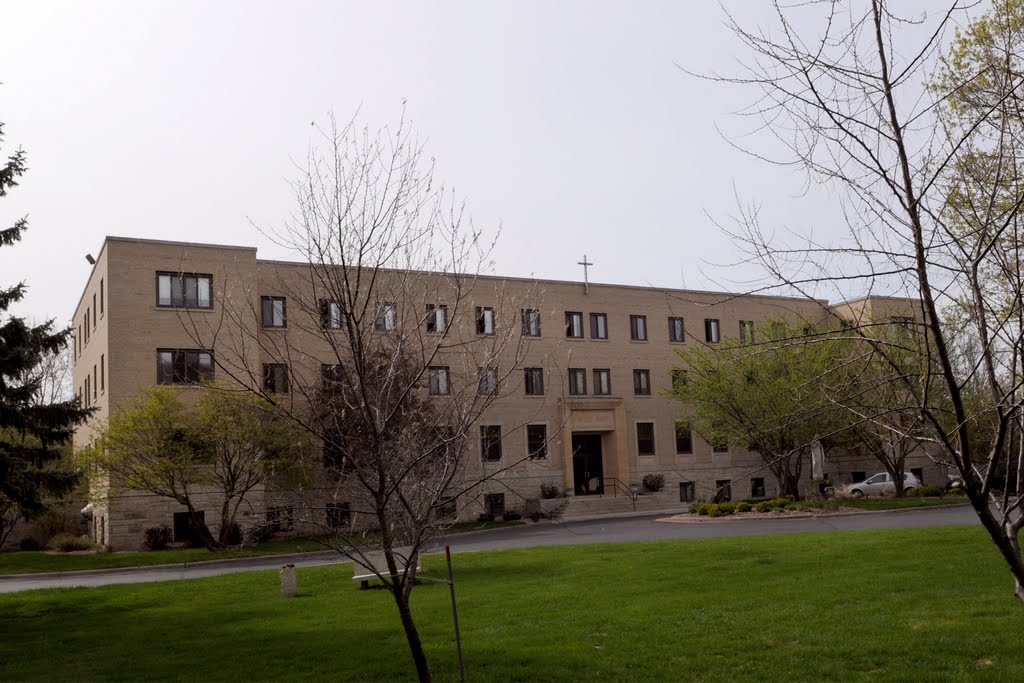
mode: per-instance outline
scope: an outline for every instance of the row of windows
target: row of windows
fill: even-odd
[[[430,395],[448,395],[450,391],[450,368],[446,366],[431,366],[428,370],[428,386]],[[524,369],[524,393],[528,396],[545,396],[544,368],[529,367]],[[588,377],[587,370],[583,368],[568,368],[568,393],[572,396],[588,396]],[[591,372],[593,396],[606,396],[612,394],[611,370],[606,368],[594,368]],[[498,378],[496,368],[479,368],[479,392],[481,396],[496,393]],[[635,396],[651,396],[651,377],[649,369],[633,369],[633,390]],[[685,372],[677,369],[673,371],[673,381],[676,386],[685,382]]]
[[[101,354],[100,361],[98,366],[94,364],[91,374],[86,374],[82,385],[78,390],[77,395],[78,403],[84,407],[90,407],[96,403],[99,394],[105,392],[105,377],[106,373],[105,362],[105,354]]]
[[[96,330],[98,319],[104,315],[104,281],[101,277],[99,284],[99,292],[92,295],[91,306],[87,306],[83,316],[83,322],[77,326],[77,331],[73,336],[72,343],[73,359],[76,363],[82,353],[84,346],[88,344],[92,333]]]

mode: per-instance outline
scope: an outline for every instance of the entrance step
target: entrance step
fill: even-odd
[[[577,496],[567,498],[567,504],[560,517],[563,520],[599,515],[638,512],[654,512],[665,510],[677,509],[684,505],[678,501],[678,495],[666,495],[661,493],[657,494],[640,495],[636,498],[635,505],[629,496],[623,495],[614,496],[610,495]]]

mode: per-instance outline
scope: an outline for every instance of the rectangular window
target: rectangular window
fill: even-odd
[[[350,503],[346,502],[344,503],[328,503],[326,507],[326,520],[329,527],[336,528],[346,526],[350,523],[351,517],[351,510]]]
[[[568,372],[569,388],[569,395],[582,396],[587,394],[586,370],[579,368],[570,368]]]
[[[77,345],[77,350],[80,357],[82,348],[82,329],[80,324],[78,327],[78,333],[75,337]]]
[[[98,392],[98,372],[97,365],[94,363],[93,372],[92,388],[92,392],[93,401],[97,400]]]
[[[429,333],[442,334],[447,330],[447,319],[448,307],[444,305],[427,304],[426,309],[426,330]]]
[[[529,424],[527,427],[527,446],[529,459],[547,459],[547,428],[546,424]]]
[[[338,302],[329,300],[320,300],[320,307],[321,329],[336,330],[341,328],[342,324],[342,311],[341,306]]]
[[[915,467],[910,470],[912,475],[916,477],[921,484],[924,485],[923,468],[919,467]]]
[[[718,319],[705,319],[704,323],[705,325],[705,341],[709,343],[718,343],[720,340],[720,325]]]
[[[102,318],[104,312],[104,280],[101,278],[99,286],[99,312]]]
[[[497,368],[490,367],[488,368],[478,368],[478,395],[483,396],[493,395],[497,394],[498,378]]]
[[[483,461],[492,462],[500,461],[502,456],[501,445],[501,427],[498,425],[483,425],[480,427],[481,443],[481,455]]]
[[[630,315],[630,327],[631,339],[635,341],[647,341],[646,316],[642,315]]]
[[[645,456],[655,455],[655,447],[654,422],[636,422],[637,448],[638,455]]]
[[[100,388],[101,392],[105,391],[105,354],[101,354],[100,363],[100,375],[99,373]]]
[[[671,372],[672,382],[673,391],[682,391],[687,385],[687,371],[681,368],[672,368]]]
[[[504,493],[494,493],[490,494],[485,494],[484,499],[485,512],[491,515],[496,516],[504,515],[505,511],[505,498]]]
[[[157,272],[157,306],[162,307],[193,308],[212,308],[212,275],[205,274],[183,273]]]
[[[591,339],[608,339],[607,314],[601,313],[590,313],[590,321]]]
[[[729,451],[728,441],[723,438],[721,439],[715,439],[711,441],[711,444],[713,453],[725,453]]]
[[[339,473],[345,470],[348,464],[348,442],[343,432],[336,428],[326,430],[322,439],[322,456],[324,468],[335,473]]]
[[[741,320],[739,323],[739,339],[741,344],[752,344],[754,341],[754,322],[749,320]]]
[[[611,395],[610,378],[610,369],[593,369],[594,391],[594,395]]]
[[[271,506],[266,509],[266,524],[270,531],[287,531],[293,529],[294,525],[293,506]]]
[[[684,319],[681,317],[668,317],[669,341],[675,343],[679,343],[684,341]]]
[[[213,374],[213,367],[212,354],[208,351],[180,349],[159,349],[157,353],[158,359],[158,384],[195,384],[205,379],[211,378]]]
[[[675,422],[676,454],[693,454],[692,430],[691,425],[687,422]]]
[[[650,371],[646,369],[633,369],[634,394],[640,396],[647,396],[651,394],[650,379]]]
[[[776,340],[784,338],[786,335],[786,324],[780,321],[774,321],[770,323],[770,334],[772,339]]]
[[[90,317],[90,312],[88,308],[87,308],[84,315],[84,320],[85,340],[86,344],[88,343],[90,334],[90,323],[89,325]]]
[[[566,338],[583,338],[583,330],[582,326],[583,322],[583,316],[582,312],[565,312],[566,330]]]
[[[321,364],[321,379],[324,386],[329,386],[342,383],[343,375],[342,366],[339,364]]]
[[[194,523],[190,512],[184,511],[173,513],[173,534],[175,542],[188,542],[194,544],[201,542],[197,527]],[[196,511],[195,514],[198,520],[205,523],[205,511]]]
[[[765,479],[762,477],[751,477],[751,498],[761,498],[766,497]]]
[[[851,474],[852,483],[859,483],[865,481],[866,477],[866,471],[853,471]]]
[[[679,482],[680,502],[694,502],[696,497],[695,494],[695,482]]]
[[[288,365],[284,364],[263,364],[264,386],[264,390],[269,393],[283,394],[287,394],[289,390]]]
[[[374,324],[374,328],[378,331],[392,331],[396,329],[397,323],[397,312],[395,303],[386,302],[378,304]]]
[[[731,501],[731,480],[727,479],[716,480],[715,487],[716,490],[714,498],[714,503],[729,501]]]
[[[435,366],[429,368],[429,395],[448,395],[450,391],[449,382],[449,367],[445,366]]]
[[[495,334],[495,316],[493,308],[489,307],[476,307],[476,326],[477,334],[490,336]]]
[[[540,311],[535,309],[522,309],[522,335],[530,337],[541,337],[541,324]]]
[[[284,328],[286,325],[286,301],[284,297],[261,296],[261,317],[262,325],[267,328]]]
[[[525,391],[526,395],[541,396],[544,394],[543,368],[525,368],[524,375]]]
[[[92,329],[95,330],[96,326],[97,316],[95,312],[97,309],[97,295],[93,293],[92,300],[92,309],[93,313],[92,318]]]

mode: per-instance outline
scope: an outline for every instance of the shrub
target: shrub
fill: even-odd
[[[517,521],[522,519],[522,515],[517,511],[513,510],[508,510],[503,515],[503,521]]]
[[[719,504],[707,504],[707,515],[710,517],[719,517],[726,513],[723,513]]]
[[[52,550],[56,550],[62,552],[68,552],[86,550],[90,550],[95,548],[95,544],[86,536],[77,536],[66,533],[60,533],[51,538],[47,547]]]
[[[705,502],[697,506],[697,514],[704,516],[708,516],[712,507],[715,507],[717,510],[717,505],[710,503]]]
[[[42,549],[41,545],[35,538],[29,537],[24,537],[19,543],[19,549],[23,551],[38,551]]]
[[[33,521],[34,527],[41,533],[43,538],[48,540],[60,534],[79,536],[85,531],[84,520],[80,514],[64,506],[49,508]]]
[[[664,487],[665,479],[662,474],[647,474],[642,479],[642,483],[645,489],[651,492],[658,492]]]
[[[773,506],[771,501],[762,501],[757,504],[755,508],[756,512],[761,513],[767,513],[773,511]]]
[[[728,515],[732,514],[735,510],[735,505],[731,502],[726,501],[718,504],[718,508],[723,515]]]
[[[153,551],[165,549],[169,543],[173,540],[172,530],[166,526],[145,528],[143,544],[146,549]]]
[[[748,502],[743,502],[737,503],[736,507],[736,511],[741,513],[748,512],[752,509],[752,505]]]
[[[951,496],[964,496],[964,491],[959,488],[953,488],[946,492],[946,495]]]
[[[562,496],[562,490],[557,484],[547,483],[542,483],[540,486],[542,499],[550,499],[557,498]]]
[[[939,487],[931,486],[922,486],[913,490],[909,495],[917,497],[939,497],[943,495],[943,491]]]
[[[495,518],[494,514],[487,512],[483,512],[478,515],[477,520],[479,522],[494,522]]]

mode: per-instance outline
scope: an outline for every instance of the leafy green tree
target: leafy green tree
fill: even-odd
[[[55,329],[53,320],[32,327],[22,318],[8,313],[9,308],[24,297],[26,289],[23,282],[7,288],[0,288],[0,546],[6,539],[18,518],[30,519],[44,511],[48,499],[62,496],[71,491],[81,478],[80,473],[66,466],[63,456],[72,435],[74,426],[83,422],[92,411],[81,408],[74,400],[40,401],[40,388],[44,380],[41,366],[47,358],[60,353],[67,346],[71,328]],[[0,198],[4,197],[26,170],[26,155],[19,148],[0,167]],[[28,225],[27,218],[21,217],[11,227],[0,230],[0,247],[12,246],[20,240]],[[3,125],[0,123],[0,143],[3,138]]]
[[[165,386],[149,387],[121,411],[99,426],[96,445],[84,453],[87,462],[110,475],[113,491],[137,489],[175,500],[188,510],[193,528],[206,546],[213,551],[226,546],[249,496],[275,476],[292,473],[301,466],[307,442],[271,405],[253,394],[216,385],[203,386],[193,403],[183,401],[180,390]],[[220,514],[218,535],[213,534],[198,509],[199,496],[219,498]]]
[[[799,480],[812,443],[839,430],[841,423],[841,411],[820,389],[821,385],[842,363],[842,343],[825,335],[810,334],[782,319],[767,322],[755,330],[753,339],[725,339],[717,345],[697,345],[677,352],[681,363],[674,369],[675,377],[671,394],[689,408],[691,423],[697,433],[709,442],[743,446],[759,453],[765,465],[777,480],[780,494],[800,499]]]

